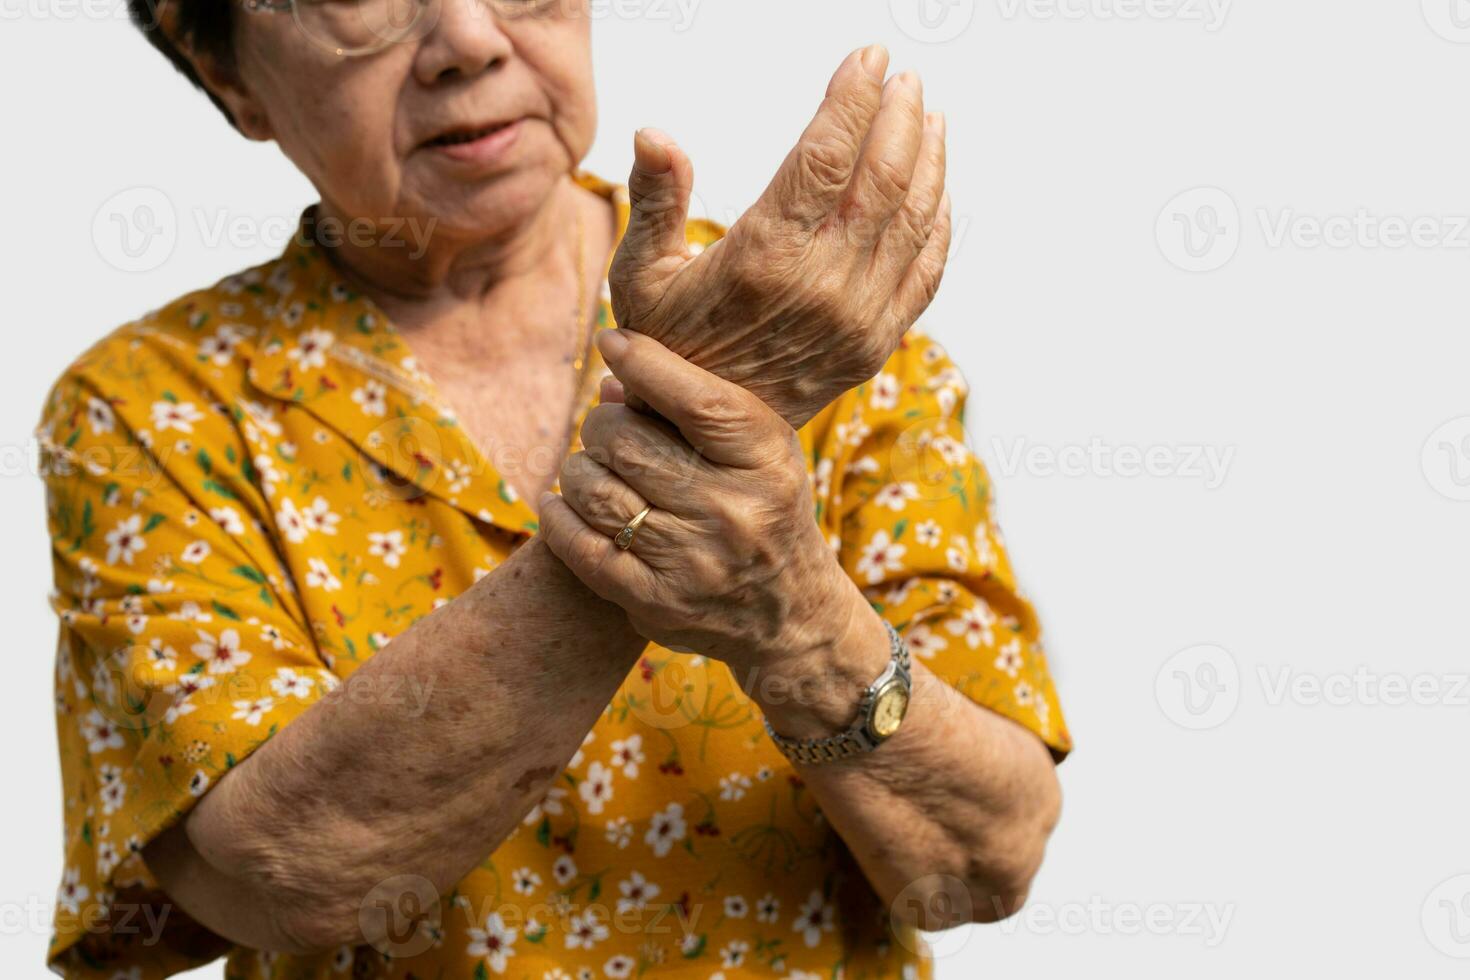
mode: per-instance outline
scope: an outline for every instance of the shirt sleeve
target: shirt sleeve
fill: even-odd
[[[337,683],[317,653],[286,573],[274,556],[248,462],[227,410],[165,375],[133,376],[107,393],[94,377],[67,376],[54,388],[39,429],[55,584],[51,602],[59,617],[55,697],[64,798],[64,866],[49,957],[52,969],[66,977],[150,979],[203,964],[228,951],[228,943],[189,920],[160,890],[140,857],[144,846],[185,815],[219,779]]]
[[[981,461],[969,450],[963,430],[967,382],[938,342],[914,330],[878,376],[839,399],[816,460],[818,516],[848,575],[860,586],[876,610],[904,636],[915,659],[978,704],[1007,717],[1039,735],[1059,762],[1072,746],[1045,656],[1036,612],[1017,587],[1000,531],[993,519],[991,486]]]

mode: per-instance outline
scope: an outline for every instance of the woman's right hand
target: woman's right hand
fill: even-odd
[[[884,80],[889,55],[878,45],[851,54],[835,73],[822,106],[757,203],[732,226],[726,236],[696,257],[687,248],[684,229],[693,182],[691,162],[666,134],[644,129],[635,136],[635,164],[629,184],[632,215],[609,276],[617,325],[650,336],[688,360],[755,393],[797,429],[843,392],[873,377],[932,300],[943,275],[953,228],[946,189],[945,127],[941,114],[925,114],[921,82],[912,72]]]

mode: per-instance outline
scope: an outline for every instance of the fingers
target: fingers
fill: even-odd
[[[890,288],[900,282],[933,235],[941,201],[945,193],[947,162],[945,120],[941,113],[926,113],[921,144],[909,191],[898,213],[884,230],[874,255],[872,270],[875,280]]]
[[[666,423],[639,413],[624,405],[600,405],[590,411],[583,423],[581,433],[585,457],[602,466],[646,501],[663,510],[678,514],[686,513],[700,491],[696,488],[708,484],[712,477],[710,465]],[[618,524],[619,528],[641,508],[641,503]],[[626,505],[609,503],[620,515]],[[589,474],[569,474],[574,483]]]
[[[647,594],[651,586],[651,572],[636,554],[617,548],[610,537],[589,526],[564,499],[552,493],[545,493],[539,500],[539,535],[554,554],[590,589],[605,600],[625,606],[635,593]]]
[[[630,330],[601,331],[596,340],[607,364],[629,392],[638,394],[651,408],[678,429],[686,443],[712,463],[739,468],[754,468],[771,462],[774,448],[784,451],[792,433],[790,427],[755,395],[690,363],[652,339]],[[587,427],[584,423],[584,443],[587,438]]]
[[[939,288],[947,265],[953,230],[952,202],[947,191],[941,200],[930,237],[918,256],[909,267],[904,278],[895,292],[891,316],[901,324],[901,329],[905,330],[919,318],[932,302]]]
[[[916,73],[905,72],[890,79],[883,89],[881,107],[864,144],[851,182],[841,201],[839,213],[846,225],[858,225],[847,232],[874,241],[907,200],[912,187],[925,129],[922,85]]]
[[[629,179],[630,217],[615,262],[617,276],[625,286],[651,288],[689,260],[685,230],[693,184],[693,165],[672,138],[657,129],[638,130],[634,139],[635,162]]]
[[[614,537],[649,504],[642,496],[614,473],[583,451],[568,458],[562,469],[559,481],[562,497],[590,527],[610,538]],[[656,509],[646,519],[636,535],[631,550],[641,554],[640,547],[666,539],[660,530],[662,512]]]
[[[778,172],[758,205],[785,219],[810,228],[821,224],[836,208],[853,174],[864,140],[879,109],[884,78],[889,60],[887,51],[880,44],[851,53],[832,77],[823,103]]]

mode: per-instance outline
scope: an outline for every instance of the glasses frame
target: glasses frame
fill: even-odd
[[[300,12],[302,3],[297,0],[241,0],[241,5],[248,14],[283,14],[290,13],[297,26],[312,43],[343,58],[363,57],[375,54],[410,39],[423,20],[423,14],[431,10],[434,14],[431,24],[437,22],[439,8],[445,0],[416,0],[420,13],[404,31],[401,37],[381,38],[379,43],[357,48],[348,48],[332,43],[316,34],[301,21]],[[566,3],[570,0],[523,0],[517,9],[510,5],[514,0],[479,0],[480,4],[489,8],[502,17],[515,18],[543,12],[560,3]]]

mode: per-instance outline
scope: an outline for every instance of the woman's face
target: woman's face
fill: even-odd
[[[541,204],[560,178],[581,161],[591,146],[596,124],[587,0],[552,0],[544,12],[502,18],[487,0],[441,0],[437,18],[425,33],[368,56],[340,57],[309,39],[290,14],[239,14],[235,17],[237,78],[226,98],[247,136],[274,139],[339,216],[381,222],[402,218],[434,220],[433,233],[475,241],[515,227]],[[494,126],[509,126],[491,137],[445,146],[444,135],[466,137]]]

